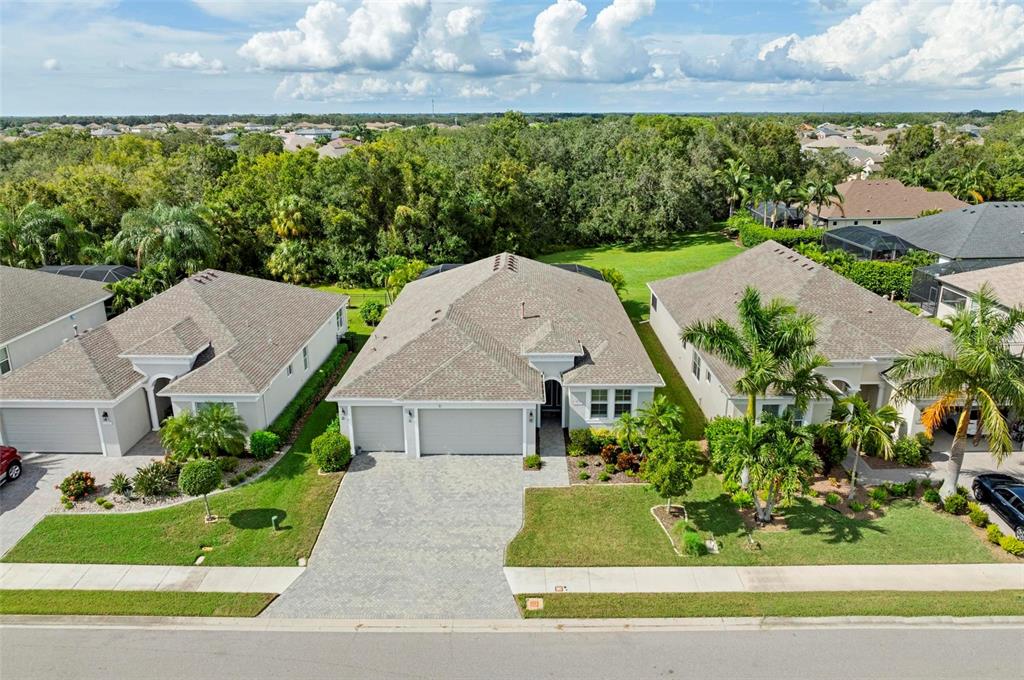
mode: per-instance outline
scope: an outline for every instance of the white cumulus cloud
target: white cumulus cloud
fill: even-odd
[[[359,77],[343,74],[336,75],[303,73],[288,76],[281,80],[276,92],[276,97],[312,101],[373,101],[389,96],[397,96],[401,98],[415,98],[430,94],[433,88],[432,82],[426,76],[416,76],[410,79],[389,79],[375,76]]]
[[[170,52],[163,55],[161,64],[166,68],[197,71],[198,72],[208,74],[221,74],[227,71],[222,61],[218,59],[208,59],[204,57],[197,51],[190,52]]]
[[[61,64],[59,60],[55,58],[48,58],[42,61],[42,66],[45,70],[52,71],[61,70]]]
[[[430,13],[429,0],[363,0],[360,6],[349,14],[340,4],[329,0],[321,0],[308,8],[294,29],[256,33],[239,50],[239,54],[262,68],[274,70],[315,70],[386,69],[396,67],[407,58],[418,42]]]

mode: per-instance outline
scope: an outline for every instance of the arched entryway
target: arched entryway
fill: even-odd
[[[562,407],[562,384],[557,380],[553,379],[549,379],[544,382],[545,400],[542,409],[542,413],[561,413]]]
[[[160,391],[172,380],[166,377],[162,377],[154,381],[151,388],[155,409],[156,422],[154,424],[154,429],[158,429],[163,420],[173,415],[172,407],[170,398],[165,396],[158,396]]]

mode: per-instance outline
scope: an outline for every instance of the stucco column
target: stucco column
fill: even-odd
[[[154,390],[152,385],[147,385],[143,387],[146,394],[151,421],[151,430],[155,431],[159,430],[159,420],[156,407]]]

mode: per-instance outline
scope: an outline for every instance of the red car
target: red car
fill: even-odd
[[[21,476],[22,469],[21,457],[16,448],[5,446],[0,446],[0,484],[15,480]]]

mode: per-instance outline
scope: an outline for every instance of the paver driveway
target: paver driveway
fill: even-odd
[[[505,545],[521,527],[524,486],[568,484],[564,458],[554,458],[539,472],[523,472],[521,458],[514,456],[430,456],[411,460],[400,454],[366,454],[355,457],[343,481],[304,574],[267,609],[264,615],[276,617],[387,618],[504,618],[519,616],[502,570]]]

